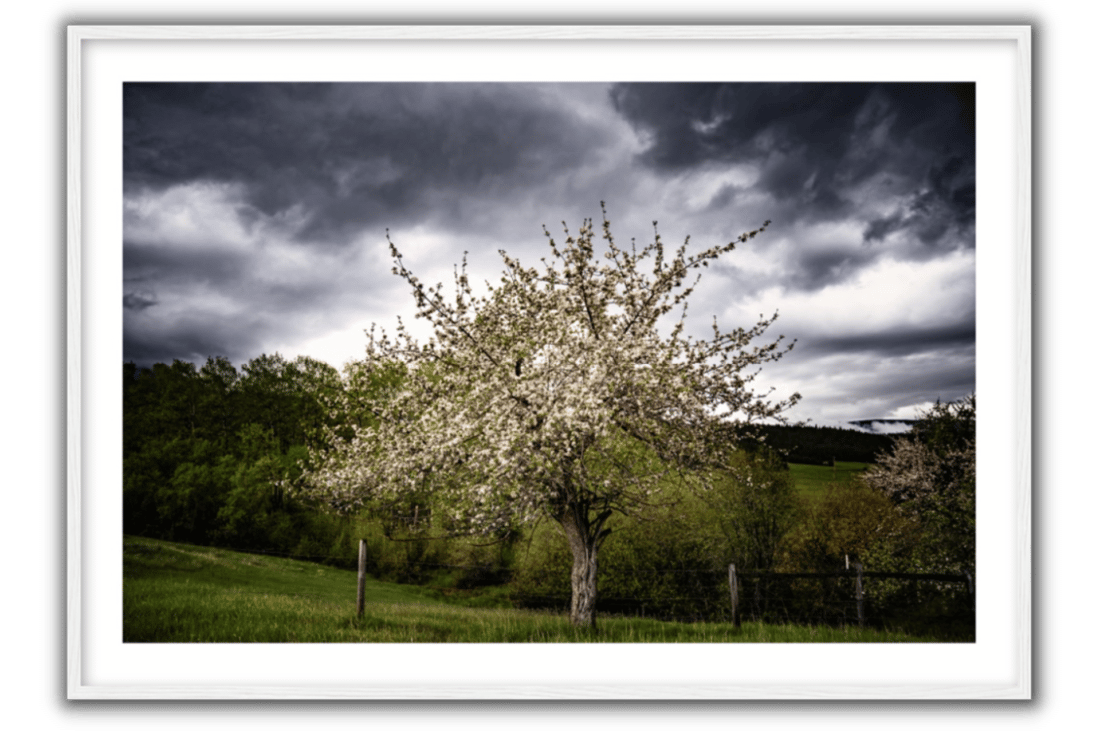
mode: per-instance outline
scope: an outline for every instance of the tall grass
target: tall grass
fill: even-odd
[[[364,616],[355,616],[356,572],[311,563],[138,538],[124,538],[123,637],[125,642],[290,643],[368,642],[525,643],[664,643],[671,642],[728,643],[911,642],[928,640],[888,631],[747,623],[738,629],[727,623],[673,623],[637,618],[608,617],[599,619],[597,632],[574,629],[566,615],[499,607],[507,603],[503,589],[459,592],[367,580]]]

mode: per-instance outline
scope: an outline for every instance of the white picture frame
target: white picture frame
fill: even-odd
[[[69,699],[580,700],[1031,699],[1031,30],[1023,26],[75,26],[68,29],[68,286],[67,683]],[[121,470],[118,362],[121,351],[121,82],[131,80],[655,80],[696,80],[722,72],[697,62],[717,56],[749,69],[748,80],[976,80],[978,84],[978,384],[984,401],[979,439],[978,636],[974,644],[858,645],[738,645],[736,657],[720,645],[484,645],[474,654],[459,645],[373,645],[368,655],[354,645],[217,645],[123,644],[121,640]]]

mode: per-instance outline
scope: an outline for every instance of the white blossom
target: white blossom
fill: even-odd
[[[379,393],[370,408],[378,419],[354,428],[351,439],[334,439],[335,449],[319,458],[310,484],[332,492],[332,503],[345,510],[360,506],[365,498],[396,498],[416,492],[433,495],[450,528],[490,534],[541,516],[578,524],[593,547],[602,540],[601,527],[610,512],[626,512],[650,499],[670,473],[720,465],[745,426],[762,419],[780,418],[799,396],[773,402],[750,389],[757,366],[779,359],[790,347],[780,339],[753,346],[778,316],[762,318],[751,327],[722,331],[715,322],[710,340],[684,337],[684,306],[695,284],[684,285],[689,274],[761,233],[764,226],[733,241],[689,256],[687,240],[669,257],[659,236],[641,250],[619,248],[605,216],[601,234],[606,251],[595,253],[596,230],[590,220],[560,245],[546,232],[550,254],[538,267],[526,267],[503,251],[504,276],[481,297],[470,287],[465,260],[456,272],[453,298],[444,297],[441,285],[426,287],[407,269],[395,244],[389,243],[397,274],[411,286],[419,317],[431,323],[434,337],[423,345],[414,340],[399,319],[394,337],[371,327],[364,368],[401,372],[400,388]],[[668,333],[659,333],[659,323],[673,308],[682,308],[681,318]]]

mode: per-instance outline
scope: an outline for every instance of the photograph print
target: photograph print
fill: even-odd
[[[452,82],[125,82],[122,96],[123,642],[288,643],[828,642],[973,643],[976,638],[976,82]]]

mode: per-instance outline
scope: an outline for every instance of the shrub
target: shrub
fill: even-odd
[[[901,513],[884,493],[856,478],[847,482],[830,484],[822,497],[805,505],[805,521],[793,537],[788,562],[792,569],[830,571],[844,567],[846,558],[850,562],[862,562],[868,570],[893,570],[897,568],[897,560],[911,552],[919,538],[919,528],[915,521]]]
[[[743,568],[771,569],[782,553],[788,533],[797,520],[798,505],[785,466],[764,453],[755,456],[744,455],[736,469],[713,481],[713,487],[704,493],[689,481],[663,492],[673,500],[648,507],[608,523],[612,534],[599,553],[600,580],[598,609],[602,612],[698,620],[724,618],[729,614],[727,568],[731,561]],[[570,591],[569,570],[573,561],[565,537],[550,524],[538,526],[517,549],[516,567],[511,585],[512,599],[521,606],[567,609]]]

